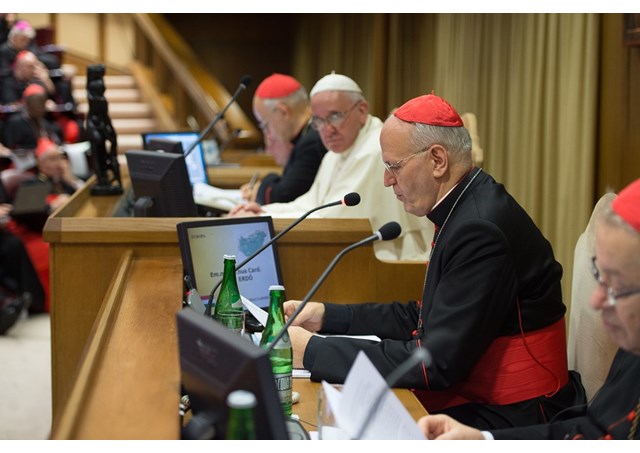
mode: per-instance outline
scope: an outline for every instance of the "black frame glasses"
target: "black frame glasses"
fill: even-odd
[[[596,261],[596,257],[592,255],[591,262],[591,271],[592,275],[597,282],[605,291],[607,295],[607,302],[609,306],[615,307],[617,304],[619,299],[625,298],[633,295],[640,294],[640,288],[632,289],[634,290],[623,291],[615,293],[611,287],[604,282],[601,278],[600,272],[597,266]]]

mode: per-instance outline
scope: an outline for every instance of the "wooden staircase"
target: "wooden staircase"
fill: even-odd
[[[134,77],[129,75],[105,75],[104,80],[106,88],[105,96],[109,104],[109,115],[117,136],[118,150],[121,155],[126,150],[143,148],[141,133],[146,132],[156,131],[158,126],[150,105],[144,101],[138,88]],[[73,78],[73,94],[78,106],[78,111],[86,115],[88,111],[88,106],[86,92],[86,76],[78,75]]]

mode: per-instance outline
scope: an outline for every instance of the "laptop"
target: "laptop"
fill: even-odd
[[[32,181],[27,181],[22,183],[17,190],[13,203],[13,208],[10,215],[17,221],[25,225],[35,231],[42,231],[43,228],[49,215],[49,208],[46,199],[49,194],[49,189],[48,185],[37,180]]]
[[[274,235],[274,231],[272,217],[263,217],[207,219],[209,220],[182,222],[177,225],[179,245],[183,264],[184,274],[188,276],[205,304],[211,291],[223,276],[223,255],[228,254],[236,256],[236,265],[241,263],[268,242]],[[235,273],[241,295],[245,297],[261,308],[267,309],[269,305],[269,286],[274,285],[284,285],[281,274],[276,245],[272,244]]]
[[[151,141],[168,141],[177,142],[182,144],[182,152],[186,153],[199,136],[198,132],[188,131],[177,131],[175,132],[149,132],[141,134],[145,150],[152,150],[151,145]],[[190,180],[192,186],[197,182],[209,184],[202,143],[198,143],[191,153],[186,157],[185,161]]]

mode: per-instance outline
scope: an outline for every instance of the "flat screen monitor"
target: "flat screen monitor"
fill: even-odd
[[[125,152],[135,201],[134,208],[134,216],[139,217],[198,217],[198,211],[193,198],[192,188],[189,180],[183,155],[166,153],[152,153],[141,150],[130,150]]]
[[[177,313],[177,325],[182,385],[185,393],[189,395],[192,412],[191,421],[183,432],[183,438],[194,439],[210,438],[208,426],[216,427],[212,438],[225,438],[228,410],[226,404],[227,395],[234,390],[246,390],[255,394],[258,403],[254,411],[257,439],[289,439],[288,430],[273,378],[268,352],[256,346],[222,326],[211,318],[205,317],[190,308],[186,308]]]
[[[206,304],[210,292],[223,276],[223,256],[227,254],[236,255],[236,265],[241,263],[271,239],[274,235],[274,231],[272,217],[231,218],[214,219],[179,223],[177,226],[179,243],[185,275],[189,275],[191,281]],[[269,304],[269,285],[283,285],[276,246],[272,244],[244,266],[236,273],[240,293],[261,308],[267,308]]]
[[[161,149],[168,152],[180,152],[185,153],[197,139],[199,134],[191,131],[178,131],[176,132],[150,132],[142,134],[143,144],[144,149],[149,150],[156,150]],[[197,182],[209,184],[207,173],[202,144],[198,143],[191,153],[186,158],[186,163],[190,181],[193,186]],[[180,151],[176,148],[171,146],[167,149],[166,145],[162,146],[162,142],[166,143],[177,142],[181,143],[182,147]]]

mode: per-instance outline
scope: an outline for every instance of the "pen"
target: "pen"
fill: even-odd
[[[249,190],[252,190],[254,187],[257,181],[259,174],[259,172],[255,172],[253,176],[250,181],[248,186]]]

